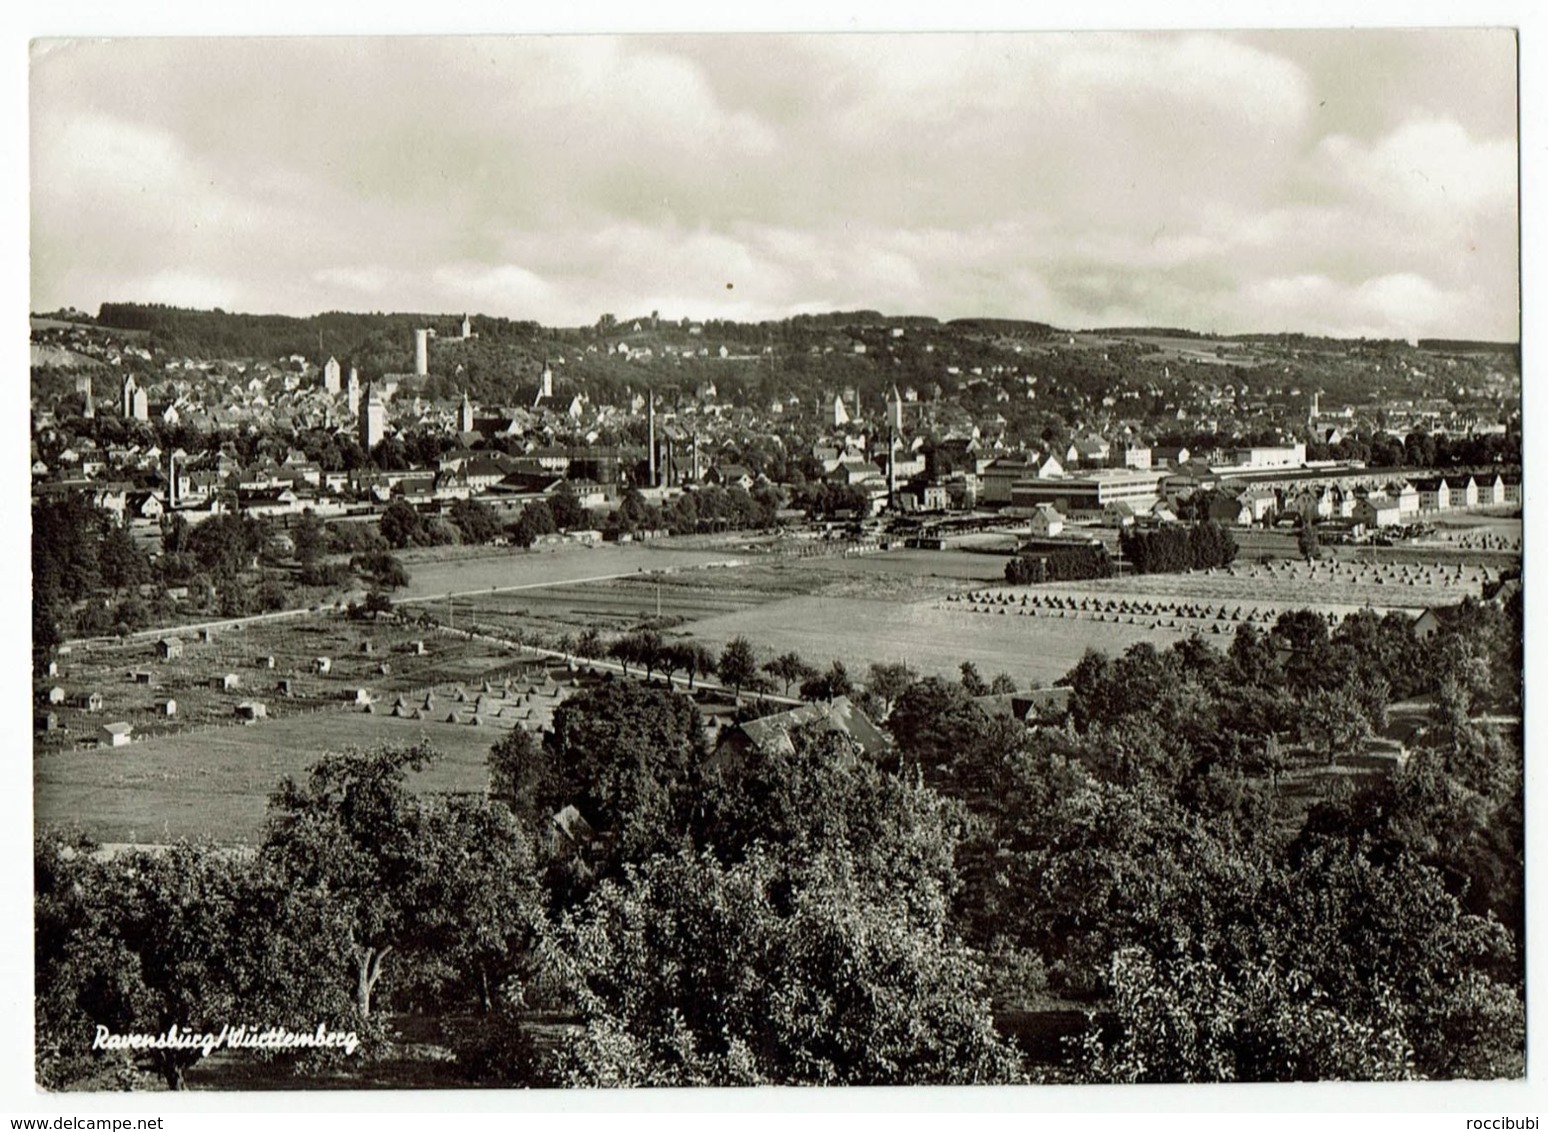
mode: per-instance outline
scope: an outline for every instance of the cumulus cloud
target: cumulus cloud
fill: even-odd
[[[35,55],[32,77],[34,307],[173,294],[226,296],[221,305],[298,312],[330,308],[469,310],[576,325],[605,310],[768,318],[827,306],[1037,318],[1069,325],[1157,321],[1241,331],[1265,326],[1513,336],[1517,299],[1513,44],[1508,34],[1426,33],[920,35],[117,41],[52,45]],[[1435,73],[1474,78],[1450,109],[1431,83]],[[1361,66],[1364,34],[1379,74]]]
[[[1466,218],[1483,209],[1515,209],[1517,152],[1512,140],[1474,140],[1458,123],[1446,120],[1409,121],[1370,144],[1339,134],[1322,139],[1316,155],[1333,187],[1347,187],[1373,203],[1401,209],[1422,220]]]

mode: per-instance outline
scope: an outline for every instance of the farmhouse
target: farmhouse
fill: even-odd
[[[790,735],[791,730],[804,725],[814,725],[826,732],[837,732],[851,738],[867,756],[879,755],[889,747],[890,741],[846,696],[839,696],[829,702],[809,704],[788,711],[741,723],[723,731],[711,764],[739,767],[751,751],[790,752],[794,750]]]
[[[974,702],[988,714],[1012,718],[1031,726],[1062,721],[1068,712],[1072,690],[1069,686],[1044,689],[1035,689],[1027,693],[993,694],[974,697]]]
[[[102,747],[118,747],[128,745],[132,740],[132,726],[126,722],[119,722],[107,723],[99,729],[99,742]]]
[[[1136,518],[1135,510],[1125,501],[1116,501],[1104,506],[1102,513],[1102,520],[1104,524],[1116,527],[1126,527],[1134,525]]]
[[[569,804],[552,816],[550,835],[552,849],[557,849],[590,841],[595,835],[594,829],[574,805]]]
[[[1059,535],[1064,529],[1064,517],[1052,506],[1048,504],[1041,504],[1034,510],[1030,520],[1030,530],[1033,535],[1039,537],[1050,537]]]
[[[1429,639],[1453,622],[1460,607],[1454,606],[1440,606],[1424,609],[1413,622],[1412,633],[1417,640],[1424,641]]]

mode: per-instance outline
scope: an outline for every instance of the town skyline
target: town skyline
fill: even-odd
[[[698,36],[40,41],[33,49],[33,310],[129,301],[302,316],[319,311],[468,311],[562,326],[590,325],[600,313],[756,321],[855,308],[937,317],[1014,317],[1070,328],[1172,326],[1224,334],[1296,332],[1343,337],[1518,339],[1515,34],[1434,28],[1426,31]]]

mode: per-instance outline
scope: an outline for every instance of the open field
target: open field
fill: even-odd
[[[669,621],[698,622],[800,597],[891,599],[904,601],[938,598],[959,589],[964,582],[993,583],[1002,577],[1005,558],[948,551],[903,550],[846,557],[792,558],[771,555],[754,557],[735,567],[687,569],[673,567],[667,572],[460,597],[448,605],[429,603],[424,608],[443,618],[449,614],[457,624],[476,624],[493,632],[510,634],[522,629],[564,635],[592,625],[602,631],[626,631],[658,614]]]
[[[819,667],[837,657],[857,679],[872,662],[904,661],[924,675],[936,674],[956,678],[961,662],[972,661],[986,677],[1005,671],[1024,687],[1034,680],[1050,684],[1072,668],[1089,646],[1115,654],[1140,639],[1168,645],[1177,635],[1143,626],[1000,616],[970,616],[939,601],[905,603],[812,596],[763,605],[746,611],[697,622],[688,627],[692,636],[716,647],[738,634],[748,636],[765,656],[792,650]]]
[[[486,785],[485,756],[504,729],[497,725],[476,726],[340,710],[264,721],[250,726],[211,727],[159,737],[110,750],[65,751],[34,759],[34,817],[39,826],[76,824],[101,842],[164,844],[179,838],[253,844],[260,838],[267,797],[285,775],[300,776],[319,753],[348,746],[409,745],[423,738],[446,757],[409,780],[414,790],[482,793]]]
[[[1450,549],[1521,552],[1524,527],[1517,507],[1515,516],[1468,513],[1439,516],[1434,521],[1436,528],[1435,534],[1415,544]]]
[[[698,566],[729,560],[726,551],[654,548],[638,544],[605,544],[594,547],[571,546],[530,552],[513,550],[468,556],[421,559],[406,554],[405,561],[411,576],[410,584],[397,596],[408,599],[523,585],[541,586],[634,572]]]
[[[1021,682],[1057,680],[1092,646],[1114,653],[1141,639],[1168,645],[1196,631],[1225,642],[1241,619],[1268,625],[1286,609],[1315,608],[1336,617],[1364,608],[1417,612],[1431,605],[1454,603],[1498,577],[1498,569],[1447,558],[1446,563],[1329,557],[1313,565],[1293,560],[1245,561],[1212,572],[1139,576],[1039,587],[1007,587],[1002,583],[1003,557],[948,551],[895,551],[849,557],[794,559],[756,557],[732,569],[680,570],[675,573],[473,597],[457,602],[455,615],[499,633],[533,629],[563,634],[590,625],[621,632],[660,612],[679,631],[717,647],[736,635],[747,635],[766,656],[792,649],[816,664],[838,657],[858,675],[873,661],[904,660],[923,672],[954,675],[963,660],[971,660],[986,674],[1005,671]]]

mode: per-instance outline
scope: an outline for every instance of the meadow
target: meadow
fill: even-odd
[[[123,748],[57,752],[33,760],[35,822],[39,826],[75,826],[104,844],[167,844],[182,838],[226,844],[254,844],[261,838],[268,796],[285,776],[301,777],[319,754],[348,746],[411,745],[423,738],[445,757],[409,779],[413,790],[483,793],[486,783],[485,758],[500,729],[337,710],[240,725],[209,727],[151,738]]]

